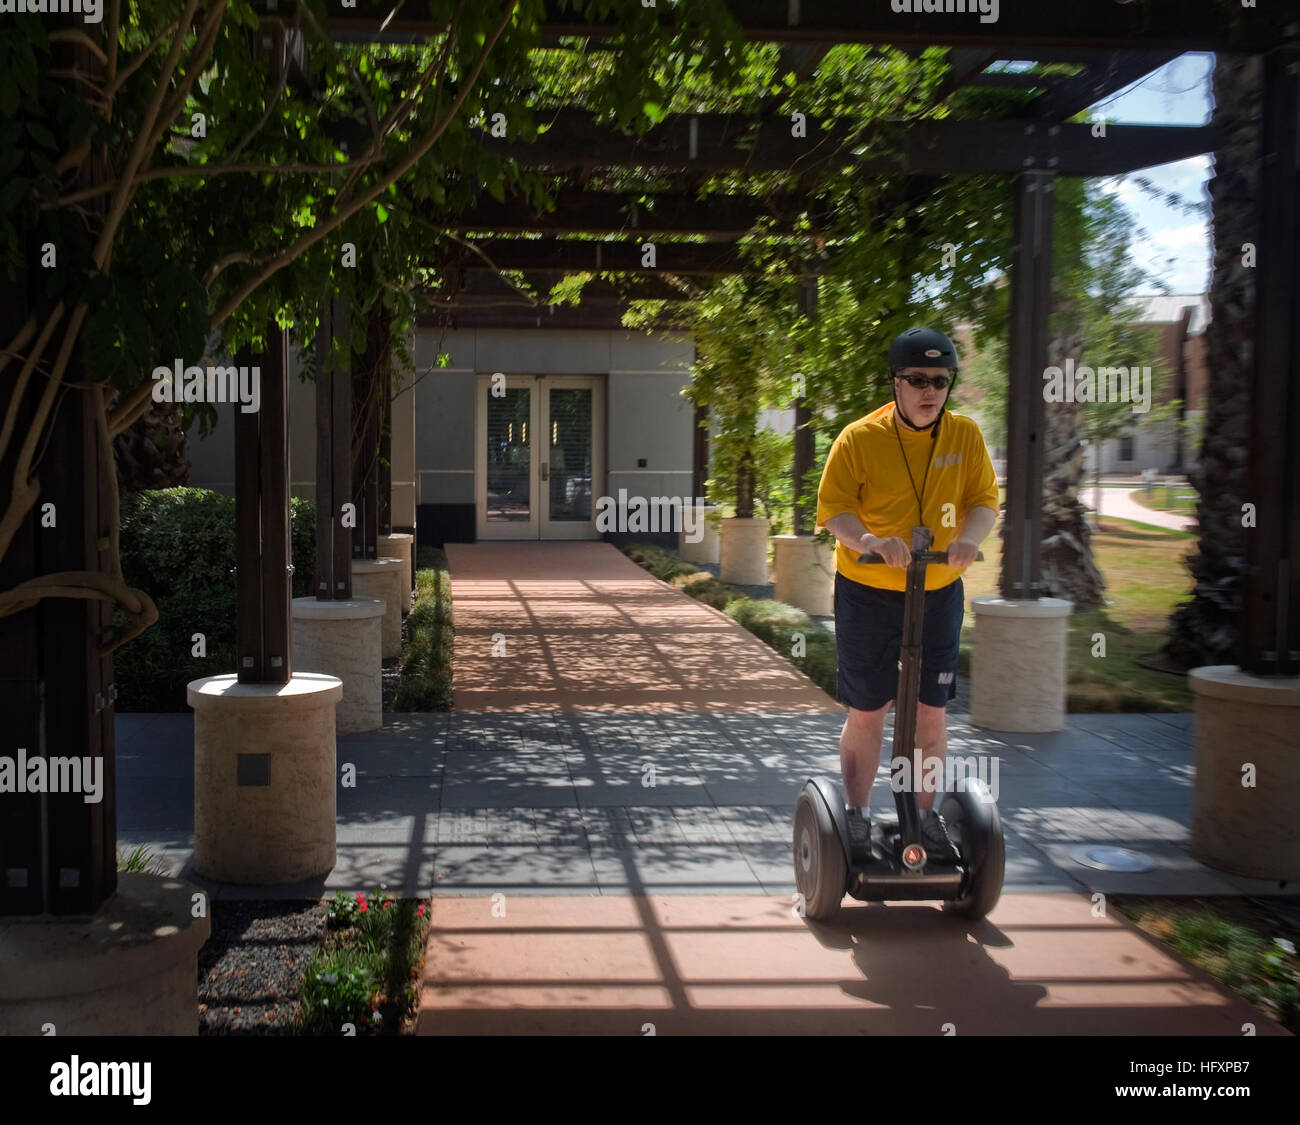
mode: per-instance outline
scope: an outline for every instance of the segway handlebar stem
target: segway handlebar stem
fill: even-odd
[[[948,552],[913,551],[910,558],[915,562],[928,564],[948,565]],[[859,555],[858,562],[866,564],[878,564],[886,562],[878,552],[869,552]],[[976,561],[983,561],[984,557],[982,552],[977,552]]]

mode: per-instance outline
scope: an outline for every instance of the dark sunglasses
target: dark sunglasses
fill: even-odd
[[[897,377],[904,379],[914,388],[921,390],[931,387],[937,390],[945,390],[953,380],[947,375],[939,375],[930,377],[916,374],[899,373]]]

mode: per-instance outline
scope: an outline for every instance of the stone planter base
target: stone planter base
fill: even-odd
[[[1066,720],[1066,647],[1068,619],[1074,603],[1057,598],[1013,599],[990,596],[971,599],[976,620],[971,655],[971,725],[998,731],[1033,733],[1065,730]]]
[[[764,585],[769,583],[767,549],[770,521],[766,519],[748,519],[728,518],[722,520],[720,578],[721,582],[742,585]]]
[[[717,523],[706,516],[717,509],[709,507],[695,507],[692,518],[702,534],[702,538],[697,542],[689,542],[684,530],[678,532],[678,549],[680,558],[685,561],[697,564],[718,564],[720,560],[721,543]],[[686,509],[683,513],[684,520]]]
[[[404,565],[401,559],[383,557],[371,560],[354,560],[352,564],[353,596],[382,599],[386,604],[381,636],[381,658],[385,660],[401,656],[401,628],[403,607],[409,605],[409,592],[405,585]]]
[[[342,695],[342,682],[333,676],[299,672],[286,684],[239,684],[233,674],[191,681],[186,696],[195,713],[194,872],[214,881],[250,885],[294,882],[330,872],[336,862],[336,743],[335,708]]]
[[[1300,724],[1300,677],[1260,677],[1244,672],[1236,665],[1197,667],[1189,672],[1189,684],[1195,693],[1195,777],[1191,806],[1190,855],[1213,868],[1248,877],[1289,882],[1300,880]],[[1254,765],[1253,788],[1243,785],[1246,765]]]
[[[414,535],[407,533],[396,533],[389,535],[379,536],[377,543],[379,556],[401,558],[404,562],[408,596],[407,600],[403,605],[403,614],[408,613],[413,606],[415,582],[414,553]]]
[[[813,616],[828,616],[834,614],[834,592],[835,566],[833,546],[821,544],[811,536],[780,535],[774,537],[775,589],[775,600],[794,606]]]
[[[7,918],[0,922],[0,1035],[42,1036],[50,1023],[56,1036],[193,1036],[198,1034],[197,952],[210,935],[210,903],[203,917],[193,917],[192,902],[200,888],[176,879],[135,872],[118,873],[118,889],[90,918]]]
[[[339,734],[379,729],[382,724],[381,634],[386,603],[377,598],[355,598],[345,601],[319,601],[312,596],[292,600],[293,666],[298,671],[324,674],[338,678],[342,683],[342,695],[336,710],[336,729]]]

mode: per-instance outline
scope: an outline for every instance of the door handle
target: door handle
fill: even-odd
[[[541,481],[549,481],[549,464],[543,462],[541,466]]]

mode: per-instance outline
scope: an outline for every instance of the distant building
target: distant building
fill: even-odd
[[[1124,303],[1139,310],[1138,323],[1162,327],[1162,356],[1166,373],[1161,393],[1156,396],[1156,404],[1183,399],[1183,417],[1190,423],[1199,423],[1204,416],[1207,381],[1205,329],[1210,317],[1210,302],[1207,294],[1184,294],[1129,297]],[[1165,474],[1189,474],[1200,456],[1197,442],[1183,440],[1176,421],[1143,423],[1134,428],[1132,435],[1101,442],[1101,470],[1102,474],[1136,475],[1149,468]],[[1096,472],[1097,451],[1088,443],[1085,456],[1086,471],[1090,476]]]

